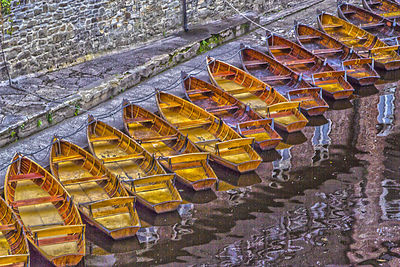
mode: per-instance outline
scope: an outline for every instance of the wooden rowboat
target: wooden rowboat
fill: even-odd
[[[231,94],[253,109],[257,113],[264,118],[270,118],[267,112],[267,107],[279,103],[287,103],[290,107],[294,106],[288,100],[271,87],[253,76],[233,66],[218,60],[207,58],[208,71],[210,79],[214,85],[218,86],[227,92]],[[276,127],[284,131],[289,132],[301,131],[309,121],[300,112],[288,113],[284,111],[278,117],[276,113],[273,120]],[[301,102],[295,102],[298,107]]]
[[[185,73],[182,73],[182,85],[186,96],[189,101],[197,105],[221,119],[229,126],[234,129],[245,138],[254,137],[257,145],[261,150],[265,150],[274,149],[282,139],[278,133],[273,128],[273,119],[264,119],[250,108],[231,95],[217,87],[194,77],[190,76]]]
[[[315,116],[322,115],[327,110],[329,106],[322,98],[321,88],[314,87],[309,83],[305,81],[302,77],[274,59],[261,52],[241,44],[241,52],[240,56],[243,69],[271,86],[282,94],[284,94],[291,101],[301,101],[300,107],[302,112],[310,116]]]
[[[129,195],[116,176],[109,172],[99,159],[97,159],[89,153],[78,146],[69,142],[55,138],[51,149],[50,160],[50,168],[53,174],[63,185],[69,194],[73,197],[76,204],[84,219],[90,224],[114,239],[120,239],[134,236],[141,226],[139,218],[135,208],[135,198]]]
[[[345,71],[336,71],[320,57],[313,54],[299,45],[287,39],[272,33],[268,33],[267,40],[267,46],[270,54],[278,61],[291,69],[297,73],[302,75],[302,77],[316,86],[322,88],[324,96],[335,99],[335,100],[348,98],[353,94],[354,88],[345,80]]]
[[[400,15],[400,4],[395,1],[385,0],[362,0],[362,5],[363,3],[364,8],[376,14],[394,21],[395,20],[399,21]]]
[[[364,30],[348,22],[337,17],[323,12],[318,17],[318,24],[321,30],[325,31],[329,35],[338,40],[351,47],[361,56],[365,58],[374,58],[374,64],[378,67],[385,70],[395,70],[400,68],[400,57],[396,51],[398,50],[398,46],[388,46],[383,41]]]
[[[123,119],[126,131],[129,135],[142,145],[143,148],[158,158],[163,167],[167,169],[171,172],[175,172],[177,178],[180,182],[196,191],[210,189],[217,182],[217,177],[209,164],[209,153],[202,153],[189,139],[167,122],[149,111],[136,105],[130,103],[126,100],[123,101]]]
[[[370,64],[374,61],[369,58],[364,59],[352,51],[352,49],[323,32],[302,24],[296,24],[295,29],[296,41],[308,50],[317,55],[325,59],[327,63],[337,71],[345,70],[347,75],[347,79],[352,83],[360,86],[371,85],[375,83],[379,78],[379,76]]]
[[[346,3],[343,3],[338,6],[338,16],[343,19],[367,31],[380,39],[389,45],[399,45],[400,35],[400,25],[394,23],[390,20],[386,18],[376,14],[368,10]]]
[[[136,142],[132,139],[118,130],[100,121],[96,120],[91,116],[88,117],[89,125],[87,129],[87,137],[90,151],[98,158],[102,160],[104,165],[115,175],[119,176],[129,193],[136,196],[138,201],[143,205],[157,213],[162,213],[176,210],[182,201],[180,195],[175,186],[174,180],[175,174],[167,174],[157,160],[152,156]]]
[[[17,217],[12,210],[6,203],[4,199],[0,198],[0,208],[1,212],[0,221],[0,240],[1,244],[0,251],[0,266],[18,266],[25,267],[29,266],[29,251],[28,244],[25,233],[23,227]]]
[[[262,161],[261,157],[257,153],[252,147],[255,138],[241,138],[241,136],[222,121],[210,113],[193,104],[178,97],[167,93],[158,92],[157,97],[157,103],[160,113],[167,121],[173,125],[185,135],[203,151],[211,153],[213,160],[222,165],[241,173],[252,171],[256,169]]]
[[[39,165],[30,159],[17,153],[13,158],[12,162],[7,171],[5,181],[5,198],[7,203],[13,210],[19,219],[22,221],[26,235],[32,246],[36,250],[51,263],[56,266],[72,266],[78,264],[85,254],[85,225],[83,225],[79,212],[72,200],[71,196],[67,193],[65,189],[52,175]]]

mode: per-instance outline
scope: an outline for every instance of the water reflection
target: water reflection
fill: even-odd
[[[396,88],[392,87],[387,90],[385,90],[385,94],[381,95],[379,98],[379,102],[377,107],[378,109],[379,114],[377,118],[378,123],[377,126],[378,132],[378,136],[386,136],[390,133],[393,126],[393,124],[395,108],[394,104],[395,98],[394,92]]]
[[[288,174],[291,168],[291,156],[290,149],[292,148],[285,148],[287,149],[278,150],[278,152],[281,156],[281,158],[280,159],[273,162],[273,166],[272,177],[273,178],[280,181],[285,181],[289,180],[289,176]]]
[[[326,99],[327,104],[329,105],[329,109],[334,110],[343,110],[348,109],[353,107],[353,105],[350,100],[346,99],[342,100],[338,100],[334,101],[335,100]]]
[[[321,161],[323,161],[329,159],[329,146],[331,143],[331,139],[329,135],[331,131],[332,121],[327,119],[327,123],[321,126],[317,126],[314,131],[312,139],[312,144],[314,148],[314,155],[312,159],[312,164],[315,165],[319,165]]]

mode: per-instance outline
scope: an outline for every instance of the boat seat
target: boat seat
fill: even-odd
[[[223,106],[211,108],[206,108],[205,110],[209,112],[214,114],[216,113],[220,113],[226,111],[235,110],[239,109],[239,107],[235,105],[231,105],[227,106]]]
[[[86,158],[79,154],[74,154],[76,155],[71,155],[67,156],[61,155],[62,156],[53,157],[53,163],[57,163],[70,161],[81,160],[86,160],[84,159]]]
[[[306,64],[315,63],[314,58],[310,58],[308,59],[301,59],[295,60],[284,62],[282,63],[287,66],[292,66]]]
[[[359,37],[353,36],[355,37],[347,37],[339,38],[339,41],[346,42],[356,41],[360,41],[367,40],[367,38],[365,37]]]
[[[322,39],[321,36],[315,35],[302,35],[298,36],[299,40],[303,42],[310,42],[314,40],[320,40]]]
[[[363,24],[362,23],[361,28],[365,30],[368,29],[372,29],[386,25],[383,23],[369,23],[367,24]]]
[[[231,71],[219,71],[221,72],[213,73],[212,76],[215,77],[222,77],[235,75],[237,73],[235,73]]]
[[[95,142],[112,141],[116,141],[120,140],[118,136],[114,135],[110,135],[112,136],[92,136],[89,138],[90,142]]]
[[[140,154],[130,154],[122,156],[112,157],[106,158],[102,158],[103,162],[106,163],[117,162],[133,160],[143,159],[145,158],[143,154],[139,153]]]
[[[292,47],[284,45],[278,45],[276,46],[270,46],[268,47],[270,51],[271,50],[283,50],[292,49]]]
[[[31,231],[34,236],[35,243],[39,246],[45,246],[63,243],[78,241],[80,236],[83,237],[83,232],[86,226],[82,225],[62,225],[64,226],[59,226],[42,229],[34,230]]]
[[[131,118],[123,120],[126,122],[124,123],[138,123],[153,122],[153,119],[141,118],[142,117],[137,117],[135,118]]]
[[[26,266],[26,262],[28,262],[29,256],[28,254],[8,254],[10,255],[6,255],[0,256],[0,266]]]
[[[169,141],[176,140],[178,137],[176,133],[175,135],[161,136],[157,136],[145,138],[136,138],[142,143],[147,143],[156,142]]]
[[[159,103],[160,108],[170,108],[181,107],[181,104],[177,103],[167,103],[161,102],[163,103]]]
[[[212,93],[212,91],[210,90],[198,90],[192,89],[194,90],[188,90],[186,91],[188,95],[203,94]]]
[[[314,85],[315,83],[315,85],[330,84],[337,84],[338,82],[338,80],[323,80],[321,81],[315,81]]]
[[[400,18],[400,12],[398,11],[393,11],[395,12],[380,13],[379,15],[383,16],[383,17],[392,19],[396,18]]]
[[[184,130],[188,129],[197,128],[210,124],[211,124],[211,121],[207,119],[208,120],[203,120],[199,119],[201,120],[195,120],[185,121],[180,123],[176,123],[175,126],[176,126],[180,129],[178,130]]]
[[[260,91],[264,91],[265,89],[266,88],[256,87],[251,87],[249,88],[242,86],[235,89],[227,91],[229,93],[233,95],[237,94],[248,93],[255,93]]]
[[[312,53],[316,55],[331,54],[342,52],[344,51],[341,49],[331,48],[329,49],[320,49],[312,50]]]
[[[21,181],[26,180],[30,180],[41,179],[45,177],[42,174],[38,173],[29,173],[27,174],[21,174],[10,176],[8,180],[10,182]]]
[[[263,128],[254,128],[256,129],[251,129],[243,130],[240,132],[244,135],[250,135],[262,133],[264,133],[267,131]]]
[[[16,230],[16,226],[13,224],[6,224],[4,225],[0,225],[0,231],[7,231]]]
[[[261,77],[260,80],[267,83],[269,82],[280,81],[290,80],[293,78],[289,75],[279,75],[275,76],[271,76]]]
[[[15,208],[15,207],[28,206],[42,204],[47,203],[60,201],[64,200],[64,197],[62,195],[58,195],[56,196],[52,196],[44,197],[29,199],[20,200],[11,202],[10,205]]]
[[[252,61],[245,61],[243,62],[245,66],[246,65],[248,67],[257,66],[261,65],[270,64],[267,62],[258,60],[254,60]]]
[[[104,181],[109,179],[109,177],[104,175],[105,176],[95,176],[78,178],[70,179],[61,181],[64,186],[71,185],[75,185],[87,183],[93,182]]]
[[[338,29],[343,27],[343,25],[341,24],[327,24],[322,26],[324,27],[322,28],[327,29],[325,28],[332,29]]]
[[[351,10],[345,10],[347,11],[343,11],[341,12],[345,15],[352,15],[356,14],[356,12]]]
[[[64,223],[62,220],[61,222],[49,223],[44,224],[32,225],[28,225],[29,228],[46,227],[51,226],[58,226],[62,225],[60,226],[64,225]]]
[[[80,206],[83,206],[89,208],[90,210],[113,206],[124,205],[126,204],[135,202],[135,197],[133,196],[125,196],[123,197],[117,197],[104,199],[81,203],[77,204]]]
[[[200,146],[204,145],[207,145],[217,143],[221,141],[220,139],[212,139],[208,140],[200,141],[195,142],[195,144]]]

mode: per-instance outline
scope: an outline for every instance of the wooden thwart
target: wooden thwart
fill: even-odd
[[[69,161],[82,160],[86,159],[81,155],[79,154],[73,154],[75,155],[61,156],[53,157],[53,163],[57,163]]]
[[[268,82],[281,81],[290,80],[293,78],[289,75],[279,75],[275,76],[271,76],[261,77],[260,80],[263,80],[261,81],[268,83]]]
[[[13,254],[15,255],[10,255],[0,256],[0,266],[25,266],[25,264],[27,261],[29,257],[29,255],[27,254]],[[19,264],[21,265],[18,265]]]
[[[93,176],[89,177],[86,177],[70,179],[62,181],[63,185],[74,185],[88,183],[93,182],[104,181],[109,179],[109,177],[105,176]]]
[[[64,200],[64,197],[61,195],[57,196],[52,196],[36,198],[32,199],[28,199],[11,202],[10,205],[13,207],[29,206],[34,205],[46,203],[55,202]]]
[[[7,231],[16,230],[16,226],[13,224],[7,224],[5,225],[0,225],[0,231]]]
[[[205,110],[211,113],[217,113],[225,111],[236,110],[240,109],[239,108],[238,106],[234,105],[230,105],[228,106],[224,106],[218,107],[208,108]]]
[[[135,202],[135,197],[133,196],[127,196],[125,197],[116,197],[103,200],[94,201],[83,203],[79,203],[80,206],[83,206],[87,207],[91,209],[96,209],[111,206],[118,205],[122,205]]]
[[[130,154],[122,156],[115,157],[105,158],[102,159],[104,163],[117,162],[133,160],[144,159],[144,155],[140,153],[141,154]]]
[[[22,174],[11,176],[9,178],[9,182],[21,181],[26,180],[30,180],[41,179],[45,177],[41,174],[37,173],[29,173],[27,174]]]
[[[145,138],[139,139],[137,140],[140,141],[142,143],[150,143],[160,141],[168,141],[175,140],[179,137],[176,135],[166,135],[164,136],[157,136]]]
[[[216,77],[223,77],[235,75],[235,73],[231,71],[221,71],[213,74],[215,78]]]
[[[247,67],[258,66],[262,65],[269,64],[268,62],[256,60],[252,60],[254,61],[244,61],[244,63]]]
[[[291,48],[290,46],[282,45],[278,45],[276,46],[269,46],[269,49],[272,50],[284,50],[291,49]]]
[[[306,64],[315,63],[315,62],[314,58],[309,58],[307,59],[301,59],[289,61],[283,62],[284,65],[289,66],[299,65]]]
[[[177,127],[181,130],[196,128],[198,128],[209,124],[212,122],[209,120],[203,120],[199,119],[201,120],[194,120],[186,121],[179,123],[176,124]]]
[[[321,36],[315,35],[302,35],[298,37],[300,41],[305,42],[310,42],[314,40],[320,40],[322,39]]]
[[[344,51],[342,49],[338,49],[332,48],[330,49],[317,49],[312,51],[313,53],[317,55],[330,54],[342,52]]]
[[[118,136],[114,135],[110,135],[112,136],[91,136],[90,139],[91,142],[95,142],[110,141],[114,141],[119,140]]]
[[[203,94],[210,93],[213,91],[209,90],[188,90],[186,91],[188,95]]]
[[[371,29],[383,26],[386,24],[382,23],[367,23],[369,24],[365,24],[361,25],[361,28],[364,29]]]

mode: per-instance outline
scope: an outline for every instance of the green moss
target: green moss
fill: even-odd
[[[42,125],[42,120],[39,119],[37,122],[37,127],[41,127]]]
[[[47,121],[51,124],[53,121],[52,115],[53,114],[49,113],[47,115]]]
[[[205,40],[202,40],[200,43],[199,50],[198,48],[197,54],[201,54],[210,50],[216,46],[212,46],[210,45],[215,44],[217,47],[222,41],[221,35],[215,34],[211,37]]]

